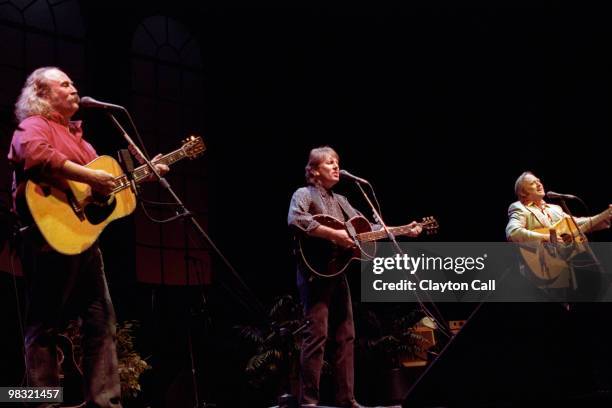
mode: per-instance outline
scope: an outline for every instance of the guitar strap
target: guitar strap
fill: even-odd
[[[348,220],[355,216],[354,212],[355,212],[352,208],[348,208],[346,202],[341,198],[336,198],[337,201],[343,213],[345,214],[346,220]]]
[[[357,239],[357,235],[356,231],[354,227],[351,223],[347,221],[344,224],[350,237],[355,241],[358,246],[359,246],[359,243]]]
[[[365,253],[361,246],[361,242],[357,238],[357,233],[352,223],[348,222],[351,218],[355,216],[355,210],[349,207],[347,202],[343,198],[336,198],[337,201],[343,213],[345,214],[346,220],[344,224],[350,237],[354,240],[355,244],[361,253]]]
[[[335,200],[338,204],[341,210],[345,217],[344,225],[345,225],[349,234],[355,241],[360,250],[361,248],[357,239],[356,238],[356,232],[354,226],[350,223],[345,221],[352,218],[355,214],[355,210],[350,207],[345,201],[343,197],[339,196],[332,192],[333,196]],[[309,188],[312,201],[317,204],[318,208],[324,209],[326,208],[323,201],[321,195],[316,187]]]

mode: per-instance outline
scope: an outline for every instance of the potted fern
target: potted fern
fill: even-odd
[[[396,404],[404,400],[411,385],[419,372],[411,367],[423,366],[427,364],[427,349],[433,345],[432,339],[424,334],[422,328],[428,326],[433,329],[436,325],[420,311],[407,304],[393,305],[376,305],[378,310],[373,310],[374,305],[355,305],[358,337],[357,345],[360,358],[361,371],[368,374],[362,376],[362,383],[369,385],[368,389],[372,390],[374,395],[370,396],[372,401]]]
[[[270,394],[270,398],[279,396],[288,393],[297,396],[298,388],[299,362],[301,339],[301,332],[305,326],[301,304],[297,302],[288,294],[275,299],[268,314],[268,319],[265,323],[257,325],[236,326],[239,332],[239,336],[251,349],[253,353],[245,365],[245,372],[252,387]]]

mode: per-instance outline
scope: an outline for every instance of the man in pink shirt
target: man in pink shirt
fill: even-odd
[[[20,123],[13,136],[8,158],[14,167],[13,194],[15,208],[21,216],[27,216],[23,200],[24,188],[28,179],[51,181],[58,182],[62,179],[70,179],[90,184],[95,191],[104,194],[110,193],[114,187],[112,175],[102,170],[94,170],[83,166],[97,157],[95,150],[82,136],[81,121],[69,121],[79,108],[79,97],[77,91],[69,77],[59,69],[46,67],[34,71],[28,79],[16,104],[15,114]]]
[[[28,77],[16,104],[15,114],[20,123],[13,136],[8,157],[14,168],[13,183],[13,208],[23,223],[30,226],[22,236],[19,252],[26,282],[25,346],[28,386],[59,386],[59,378],[56,347],[56,336],[68,319],[82,318],[82,339],[84,390],[87,407],[121,407],[121,391],[117,366],[115,339],[115,315],[104,273],[102,255],[97,243],[82,253],[74,256],[63,255],[51,249],[33,224],[24,199],[25,184],[29,179],[57,184],[69,179],[89,184],[95,192],[107,196],[114,188],[114,176],[107,172],[83,166],[98,156],[94,148],[84,140],[80,122],[70,121],[79,108],[79,97],[73,82],[64,72],[54,67],[44,67],[36,70]],[[164,165],[156,165],[164,173],[169,169]]]

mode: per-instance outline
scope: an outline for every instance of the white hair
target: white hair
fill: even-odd
[[[35,115],[40,115],[48,117],[53,110],[50,104],[44,97],[49,90],[49,86],[45,75],[48,71],[55,70],[60,70],[56,67],[49,66],[39,68],[34,71],[28,76],[15,105],[15,115],[19,123],[28,117]]]

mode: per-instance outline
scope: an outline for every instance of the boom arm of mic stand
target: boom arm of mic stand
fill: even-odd
[[[141,151],[114,116],[109,111],[108,114],[127,142],[131,146],[142,156],[146,163],[153,173],[162,187],[170,194],[175,201],[180,211],[177,216],[188,218],[193,227],[205,240],[225,265],[237,281],[250,293],[257,312],[261,316],[265,316],[265,311],[262,305],[251,292],[246,284],[229,261],[215,244],[210,237],[204,230],[194,217],[192,212],[188,211],[181,200],[173,190],[165,178],[159,173],[155,167],[147,157],[143,155]]]
[[[585,235],[580,228],[575,218],[569,209],[564,198],[560,196],[559,200],[563,209],[566,214],[568,214],[571,220],[578,232],[581,237],[585,240],[586,240],[586,236]]]
[[[399,254],[404,254],[396,239],[393,233],[390,231],[380,215],[359,182],[355,181],[355,183],[362,193],[373,212],[375,220],[380,223],[382,227],[386,233],[388,237],[393,243],[395,247]]]

